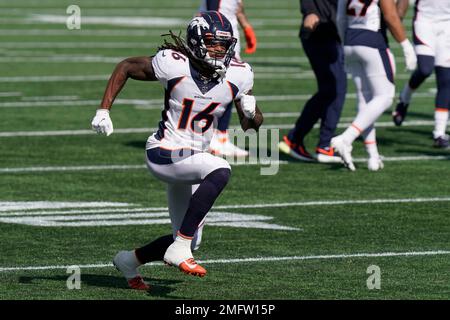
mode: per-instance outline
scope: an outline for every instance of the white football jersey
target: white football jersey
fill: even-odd
[[[450,0],[416,0],[415,5],[415,20],[423,18],[428,19],[435,21],[450,21]]]
[[[377,32],[380,28],[381,15],[379,5],[379,0],[367,1],[354,0],[346,1],[347,26],[348,28],[363,29],[369,30]]]
[[[156,76],[165,89],[165,105],[159,125],[159,130],[148,139],[147,148],[162,147],[168,149],[190,148],[195,150],[204,151],[208,149],[214,130],[217,125],[218,118],[224,113],[225,109],[233,100],[238,99],[253,88],[253,72],[249,64],[236,60],[232,60],[224,78],[217,81],[207,80],[203,81],[198,73],[191,65],[188,58],[180,53],[168,49],[159,51],[152,59],[152,65]]]

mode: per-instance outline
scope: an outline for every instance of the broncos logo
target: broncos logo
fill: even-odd
[[[203,17],[199,16],[200,17],[195,17],[191,22],[189,26],[190,29],[194,29],[196,26],[197,28],[198,35],[201,35],[201,29],[208,30],[210,26],[207,22]]]

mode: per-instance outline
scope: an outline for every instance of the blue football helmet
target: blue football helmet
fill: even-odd
[[[225,16],[216,11],[206,11],[200,13],[190,21],[187,30],[186,40],[188,48],[193,56],[197,59],[204,62],[215,70],[220,75],[224,75],[231,60],[235,54],[234,50],[237,40],[233,35],[233,29],[231,24]],[[213,46],[215,45],[219,45],[225,48],[225,53],[219,52],[212,57],[208,51],[207,46]]]

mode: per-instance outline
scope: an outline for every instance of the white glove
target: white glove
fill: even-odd
[[[113,125],[111,119],[109,115],[109,110],[105,109],[97,109],[96,114],[91,123],[92,127],[93,130],[100,134],[102,133],[106,133],[107,137],[113,133]]]
[[[405,39],[404,41],[399,44],[402,46],[403,52],[405,59],[406,69],[410,71],[412,71],[416,69],[417,65],[417,58],[414,49],[412,45],[408,39]]]
[[[252,119],[255,117],[256,113],[256,100],[254,96],[250,95],[243,94],[241,98],[241,104],[242,110],[246,118]]]

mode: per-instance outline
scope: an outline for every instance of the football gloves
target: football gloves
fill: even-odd
[[[403,40],[400,44],[403,50],[403,52],[405,59],[406,69],[410,71],[412,71],[416,69],[417,65],[417,57],[415,53],[414,48],[408,39]]]
[[[244,32],[246,41],[246,46],[245,53],[249,54],[253,54],[256,50],[257,41],[256,36],[254,30],[251,25],[248,25],[248,26],[244,28]]]
[[[256,113],[256,101],[255,97],[251,95],[243,94],[240,101],[241,101],[241,107],[244,114],[246,118],[252,119],[255,117]]]
[[[109,115],[109,110],[105,109],[97,109],[96,114],[91,123],[92,127],[93,130],[100,134],[104,133],[108,136],[112,134],[113,132],[113,124]]]

